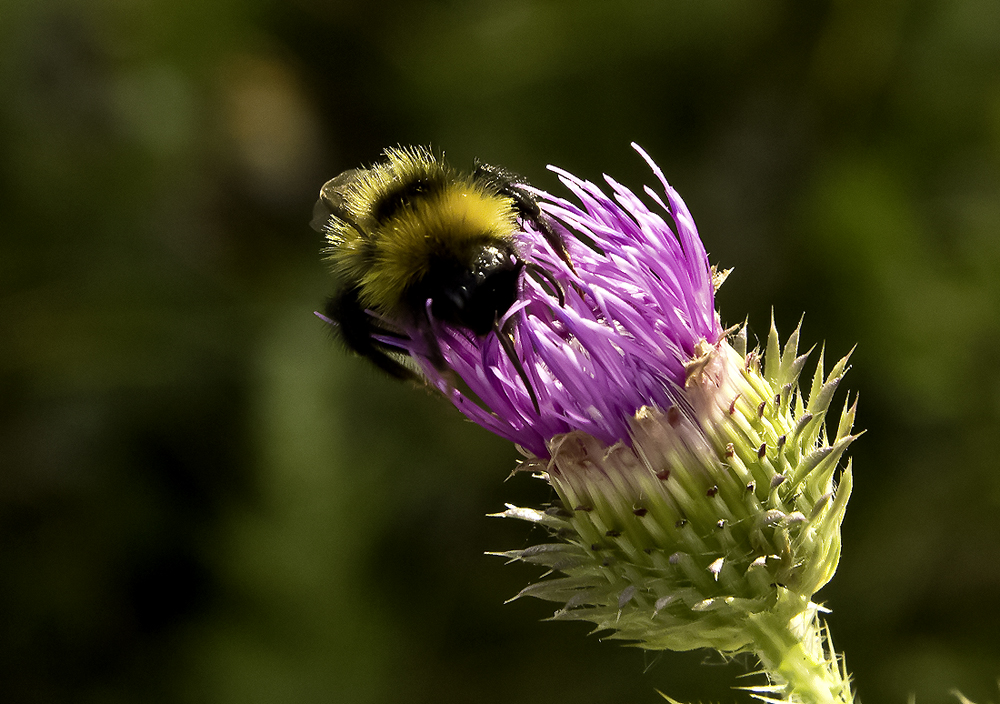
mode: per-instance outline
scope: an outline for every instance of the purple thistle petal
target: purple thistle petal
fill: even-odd
[[[548,456],[547,442],[560,433],[580,429],[610,445],[618,441],[630,442],[629,421],[643,405],[665,409],[677,403],[685,380],[685,363],[693,358],[698,341],[717,342],[723,333],[714,309],[714,288],[707,256],[687,206],[645,152],[633,145],[650,166],[664,191],[662,196],[647,186],[644,191],[663,212],[653,212],[635,193],[606,176],[613,198],[596,185],[551,167],[581,205],[535,190],[541,208],[564,241],[575,271],[571,270],[529,221],[524,223],[518,246],[523,260],[548,272],[562,287],[564,306],[526,270],[517,302],[505,316],[515,350],[534,391],[541,412],[537,412],[521,377],[494,333],[478,338],[461,328],[440,324],[433,325],[436,341],[451,371],[463,381],[470,395],[458,389],[431,363],[420,334],[411,334],[411,341],[393,340],[392,344],[406,347],[429,380],[470,419],[541,457]],[[589,239],[601,253],[584,243]]]

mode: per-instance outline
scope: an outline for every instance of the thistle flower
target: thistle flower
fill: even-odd
[[[543,235],[526,223],[519,243],[523,260],[549,273],[545,279],[526,277],[519,298],[500,323],[510,331],[515,352],[531,388],[527,386],[495,334],[479,339],[459,327],[437,326],[436,339],[451,371],[459,376],[470,392],[461,391],[431,363],[420,334],[411,334],[406,349],[420,363],[425,376],[472,420],[541,457],[548,456],[548,443],[561,433],[580,430],[608,445],[630,438],[630,419],[643,407],[667,409],[684,403],[685,366],[702,340],[714,345],[723,337],[714,306],[715,282],[691,215],[651,159],[636,146],[661,181],[666,200],[651,189],[645,191],[668,215],[674,228],[629,190],[609,179],[618,202],[607,197],[598,187],[555,169],[584,207],[544,194],[541,206],[562,236],[573,264],[572,268],[553,250]],[[558,295],[550,289],[554,282],[561,286]]]
[[[798,328],[782,349],[773,321],[763,356],[747,347],[747,331],[724,332],[714,307],[714,292],[726,276],[712,269],[689,210],[650,158],[636,146],[659,181],[661,190],[643,189],[655,208],[609,177],[611,197],[596,185],[554,169],[579,204],[538,192],[540,206],[566,244],[570,265],[530,223],[522,223],[518,253],[528,265],[517,300],[500,324],[515,354],[494,333],[484,337],[433,321],[436,349],[451,371],[440,373],[421,334],[402,343],[430,381],[472,420],[519,445],[526,457],[520,468],[548,480],[560,499],[546,510],[510,507],[500,515],[547,527],[554,540],[502,556],[547,567],[550,575],[519,593],[560,603],[555,620],[584,620],[642,648],[681,650],[708,647],[725,653],[754,652],[770,682],[752,690],[761,700],[851,702],[848,677],[818,619],[812,597],[833,576],[840,554],[840,526],[851,489],[851,463],[836,477],[839,461],[851,443],[855,406],[845,403],[834,434],[825,429],[832,398],[847,368],[846,357],[825,374],[822,353],[807,394],[799,389],[799,377],[809,354],[798,355]]]

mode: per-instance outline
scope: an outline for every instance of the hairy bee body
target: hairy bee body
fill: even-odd
[[[418,331],[435,351],[430,319],[468,329],[479,337],[494,331],[502,338],[497,322],[516,300],[520,276],[526,265],[517,252],[518,218],[530,220],[565,258],[560,240],[543,221],[537,204],[518,177],[494,166],[478,165],[472,174],[456,172],[424,148],[390,148],[385,151],[385,161],[370,168],[346,171],[323,185],[314,213],[313,227],[327,235],[326,257],[340,286],[325,309],[346,345],[392,375],[403,378],[415,375],[397,349],[384,340]]]

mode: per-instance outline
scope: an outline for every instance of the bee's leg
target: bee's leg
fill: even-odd
[[[534,408],[536,414],[540,415],[540,409],[536,394],[521,361],[518,357],[515,349],[513,336],[509,330],[502,329],[497,321],[494,326],[494,331],[500,343],[515,369],[525,387]],[[507,323],[503,328],[507,328],[511,323],[509,319]]]
[[[513,199],[518,213],[524,219],[528,220],[536,227],[553,250],[567,265],[572,272],[576,273],[563,239],[555,232],[542,212],[535,197],[523,185],[525,180],[516,174],[503,168],[477,162],[474,172],[474,178],[486,181],[499,191],[498,192]]]
[[[575,275],[576,271],[562,238],[552,228],[547,219],[542,213],[537,202],[529,193],[512,185],[507,194],[514,198],[521,216],[531,221],[539,231],[552,249]],[[522,195],[523,200],[518,197],[518,192]]]
[[[425,313],[413,322],[424,347],[416,352],[422,358],[428,361],[449,386],[453,388],[457,387],[460,381],[459,377],[449,365],[434,329],[435,324],[432,320],[430,308],[430,301],[425,302]]]
[[[418,326],[425,344],[425,350],[424,355],[431,363],[436,370],[444,375],[448,375],[451,371],[437,338],[434,333],[429,320],[426,323]]]
[[[403,380],[417,380],[419,376],[387,351],[392,348],[376,340],[374,335],[399,335],[379,325],[377,320],[363,308],[359,301],[356,288],[348,288],[329,298],[325,311],[326,316],[336,324],[334,328],[339,339],[352,351],[368,359],[378,367],[393,377]],[[405,353],[400,349],[400,355]]]
[[[565,307],[565,302],[564,291],[555,278],[551,273],[535,263],[525,263],[525,269],[538,280],[544,281],[552,289],[552,293],[557,299],[560,307]]]

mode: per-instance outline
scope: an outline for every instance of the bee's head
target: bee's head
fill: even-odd
[[[480,247],[465,261],[444,257],[433,258],[430,262],[427,275],[411,288],[408,295],[413,310],[422,311],[430,299],[431,314],[439,321],[467,328],[478,335],[484,335],[493,329],[496,321],[509,309],[516,299],[518,278],[523,265],[507,242],[499,241]]]

